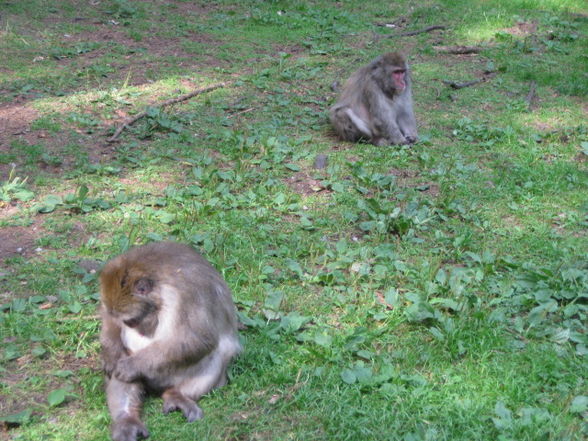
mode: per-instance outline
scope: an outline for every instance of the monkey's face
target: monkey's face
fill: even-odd
[[[406,87],[406,69],[399,67],[397,67],[392,70],[392,78],[395,88],[399,91],[403,91]]]
[[[128,272],[124,272],[120,277],[115,277],[113,281],[107,274],[103,274],[101,279],[102,283],[102,301],[106,312],[120,322],[131,328],[136,328],[144,321],[147,316],[157,312],[158,306],[156,289],[154,280],[150,278]]]
[[[408,71],[407,65],[402,56],[395,53],[383,55],[374,65],[373,70],[373,77],[385,94],[391,97],[404,91],[407,85]]]

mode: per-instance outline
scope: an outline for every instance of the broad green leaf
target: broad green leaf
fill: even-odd
[[[64,402],[66,397],[67,392],[65,389],[61,388],[60,389],[56,389],[50,392],[47,397],[48,404],[53,407],[57,406]]]
[[[68,308],[70,312],[74,314],[78,314],[81,311],[82,307],[82,306],[79,302],[75,301],[67,305]]]
[[[32,355],[38,358],[39,358],[46,354],[47,350],[39,345],[31,350]]]
[[[345,383],[350,384],[354,384],[357,380],[357,378],[354,371],[350,369],[344,369],[341,373],[341,378]]]
[[[313,338],[313,341],[317,344],[324,347],[330,347],[332,343],[332,337],[329,335],[325,333],[318,333],[320,334],[316,334]]]
[[[0,416],[0,422],[20,425],[28,422],[32,413],[32,409],[26,409],[18,413],[4,416]]]
[[[570,406],[570,412],[575,413],[581,414],[587,411],[588,409],[588,396],[583,395],[579,395],[574,398]]]
[[[57,206],[63,204],[63,201],[61,197],[54,195],[48,195],[43,201],[42,203],[36,206],[36,210],[41,213],[48,213],[54,211]]]

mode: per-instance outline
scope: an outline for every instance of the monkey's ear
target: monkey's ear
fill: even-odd
[[[141,296],[145,296],[149,294],[152,290],[154,285],[154,281],[148,278],[141,278],[136,281],[133,287],[133,294]]]

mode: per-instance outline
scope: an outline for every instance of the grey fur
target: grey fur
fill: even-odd
[[[403,56],[397,53],[388,53],[378,57],[357,71],[348,79],[338,100],[330,109],[330,120],[337,134],[344,140],[356,142],[362,139],[379,146],[398,144],[398,145],[416,142],[418,136],[413,108],[411,86],[410,69]],[[405,79],[406,87],[401,91],[397,90],[392,78],[392,72],[396,69],[406,69]]]

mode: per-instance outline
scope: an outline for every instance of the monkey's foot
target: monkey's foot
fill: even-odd
[[[135,441],[141,438],[149,438],[149,433],[144,424],[137,418],[131,416],[127,416],[118,419],[113,423],[112,432],[112,437],[114,441]]]
[[[168,390],[163,393],[164,404],[163,407],[163,413],[167,414],[173,411],[180,410],[188,421],[191,422],[201,419],[204,415],[202,409],[193,401],[175,390]]]

